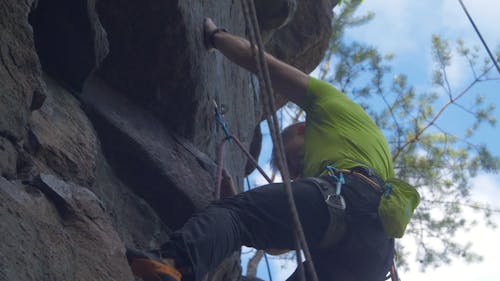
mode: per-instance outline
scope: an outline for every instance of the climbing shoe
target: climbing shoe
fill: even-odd
[[[142,278],[142,280],[147,281],[180,281],[182,277],[181,273],[173,266],[163,261],[159,258],[154,256],[151,254],[147,254],[133,249],[127,248],[126,256],[133,273],[137,277]]]

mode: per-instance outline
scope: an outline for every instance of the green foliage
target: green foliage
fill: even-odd
[[[491,218],[492,213],[498,211],[471,198],[471,179],[480,172],[498,172],[500,168],[500,159],[492,154],[485,145],[473,142],[473,138],[482,125],[495,126],[496,121],[492,114],[495,108],[494,104],[485,104],[484,96],[477,94],[473,102],[466,106],[461,104],[463,97],[474,95],[474,86],[493,80],[500,80],[490,60],[480,55],[482,50],[477,47],[470,48],[462,39],[453,43],[437,35],[431,36],[432,53],[435,64],[429,92],[418,91],[410,84],[407,75],[393,73],[389,64],[395,55],[391,53],[382,56],[376,47],[364,45],[358,42],[346,42],[343,37],[347,28],[367,23],[374,17],[373,13],[355,17],[355,12],[362,1],[343,1],[333,21],[333,33],[329,48],[320,67],[320,77],[336,86],[364,107],[387,136],[392,152],[397,176],[411,183],[418,188],[422,196],[422,201],[406,234],[414,237],[418,247],[417,257],[423,269],[449,263],[458,258],[471,262],[481,261],[481,257],[471,251],[471,244],[466,241],[459,241],[456,237],[457,233],[470,229],[479,222],[468,218],[465,214],[470,210],[482,213],[482,222],[494,228]],[[467,63],[471,73],[467,85],[462,89],[456,90],[457,86],[450,83],[448,72],[455,60],[457,55]],[[464,125],[463,134],[456,135],[439,126],[439,122],[452,108],[460,110],[468,117]],[[408,257],[402,245],[398,245],[404,266]],[[500,57],[500,48],[496,55]]]

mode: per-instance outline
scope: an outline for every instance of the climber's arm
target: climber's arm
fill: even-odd
[[[307,85],[309,76],[296,68],[289,65],[275,58],[271,55],[266,53],[265,57],[269,67],[272,84],[273,89],[288,99],[295,103],[302,104],[307,92]],[[256,74],[257,70],[255,60],[252,56],[249,42],[242,38],[231,34],[227,32],[216,32],[213,38],[213,43],[218,50],[233,62],[250,71]],[[209,34],[217,26],[208,18],[205,23],[205,32]]]

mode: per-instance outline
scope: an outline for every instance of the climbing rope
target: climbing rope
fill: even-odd
[[[267,121],[273,142],[277,149],[278,155],[278,167],[282,177],[287,195],[289,208],[291,212],[295,230],[295,234],[297,263],[299,269],[301,280],[305,280],[304,271],[302,266],[301,253],[302,248],[306,258],[306,264],[309,270],[311,276],[311,280],[318,281],[312,260],[295,204],[291,187],[291,182],[289,172],[286,164],[286,156],[284,152],[284,147],[283,142],[279,133],[279,126],[271,84],[269,71],[265,57],[263,45],[258,26],[255,8],[253,0],[241,0],[246,24],[249,32],[250,43],[252,55],[256,59],[257,73],[261,90],[263,94],[263,103]],[[257,55],[255,51],[254,46],[257,46]]]
[[[462,8],[470,22],[481,41],[483,45],[491,59],[493,64],[494,64],[498,72],[500,73],[500,68],[497,62],[497,61],[493,55],[487,44],[483,38],[481,34],[474,21],[470,15],[467,9],[462,0],[459,0],[459,2]]]
[[[231,134],[227,124],[224,119],[224,117],[216,102],[214,100],[215,114],[215,119],[223,129],[225,134],[225,138],[221,142],[218,147],[217,166],[216,183],[214,193],[214,197],[219,200],[220,194],[222,178],[223,161],[225,148],[225,144],[232,139],[240,149],[268,182],[272,184],[272,180],[258,164],[258,162],[244,146],[238,138],[232,134]]]
[[[393,264],[392,262],[390,273],[391,281],[399,281],[399,276],[397,270],[396,261],[396,257],[393,258]]]

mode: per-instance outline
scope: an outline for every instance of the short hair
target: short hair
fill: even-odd
[[[282,130],[281,135],[284,145],[290,139],[294,136],[304,131],[305,126],[305,122],[298,122],[288,126],[284,129]],[[275,173],[278,169],[278,153],[276,144],[273,144],[273,146],[271,158],[270,163],[271,168]]]

